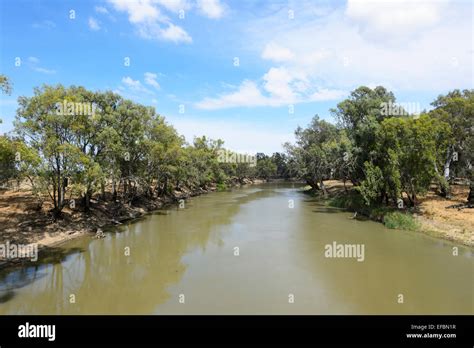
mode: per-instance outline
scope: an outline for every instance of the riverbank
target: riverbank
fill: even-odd
[[[103,200],[96,197],[91,200],[90,211],[86,213],[79,207],[73,209],[67,205],[63,208],[62,218],[55,221],[49,212],[52,208],[52,203],[46,199],[39,209],[37,200],[29,189],[24,187],[18,190],[4,190],[0,192],[0,226],[2,226],[0,233],[0,245],[4,245],[8,242],[12,244],[20,245],[37,244],[39,252],[48,249],[53,249],[70,240],[84,236],[89,236],[95,238],[102,238],[104,229],[143,217],[145,215],[171,204],[179,204],[181,200],[230,187],[263,183],[262,179],[246,179],[242,180],[230,180],[225,188],[212,183],[206,188],[192,189],[183,188],[179,191],[173,191],[170,195],[152,198],[140,197],[134,200],[132,205],[109,199]],[[0,269],[4,269],[9,267],[31,262],[28,258],[16,258],[14,259],[0,260]]]
[[[465,208],[461,209],[456,207],[465,203],[469,190],[468,185],[452,185],[452,198],[448,200],[430,191],[424,196],[419,198],[419,205],[416,210],[388,208],[383,206],[370,208],[365,205],[350,183],[346,183],[346,188],[341,181],[332,180],[324,182],[328,193],[325,197],[322,193],[316,194],[330,206],[343,208],[369,219],[383,223],[386,227],[399,229],[410,230],[422,233],[468,246],[474,247],[474,209]]]

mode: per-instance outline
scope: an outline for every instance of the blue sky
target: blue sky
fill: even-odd
[[[455,88],[473,88],[472,2],[467,0],[330,1],[196,0],[100,0],[96,1],[24,0],[5,0],[0,3],[1,37],[0,72],[12,78],[14,90],[11,96],[2,95],[0,102],[0,133],[12,131],[17,96],[31,96],[35,87],[44,84],[81,85],[92,90],[112,90],[138,102],[153,106],[190,141],[195,136],[206,135],[224,140],[227,147],[237,151],[270,153],[281,150],[281,143],[293,140],[293,132],[297,125],[306,125],[315,114],[333,121],[328,111],[359,85],[383,85],[394,92],[399,102],[417,103],[424,109],[438,95]],[[21,65],[15,66],[16,58],[21,58]],[[124,64],[128,57],[130,66]]]

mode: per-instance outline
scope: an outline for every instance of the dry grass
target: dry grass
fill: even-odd
[[[448,200],[431,192],[420,199],[420,213],[417,217],[422,225],[422,230],[428,233],[436,235],[449,240],[458,241],[468,245],[474,246],[474,209],[466,209],[449,208],[447,207],[454,205],[462,204],[466,203],[469,190],[468,185],[452,185],[452,198]]]

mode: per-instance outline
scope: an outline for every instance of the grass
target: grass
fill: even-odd
[[[398,212],[390,212],[384,216],[383,222],[386,227],[392,229],[397,229],[415,231],[419,229],[420,227],[419,223],[415,219],[412,215],[406,213]]]
[[[353,211],[368,217],[373,220],[383,223],[387,228],[414,231],[419,230],[420,226],[413,216],[409,213],[402,212],[398,211],[394,208],[383,205],[371,206],[366,205],[361,195],[356,190],[352,190],[347,193],[343,193],[328,199],[326,203],[328,206],[346,209],[346,210]]]
[[[228,186],[224,183],[218,183],[216,186],[217,191],[224,191],[228,189]]]

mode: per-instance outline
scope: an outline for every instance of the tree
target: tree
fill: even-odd
[[[376,134],[376,140],[378,145],[377,156],[373,162],[380,170],[385,179],[384,184],[379,186],[381,200],[391,198],[395,203],[401,196],[401,192],[405,193],[411,206],[417,203],[417,195],[424,193],[428,190],[432,181],[437,177],[436,168],[444,156],[444,150],[451,137],[451,131],[448,124],[426,114],[417,118],[396,117],[385,119]]]
[[[290,176],[290,174],[288,166],[288,159],[286,154],[284,153],[276,152],[271,156],[271,161],[275,164],[276,168],[276,172],[275,175],[280,178],[284,178],[288,179]]]
[[[277,167],[270,157],[269,157],[265,155],[260,155],[258,160],[257,158],[256,173],[257,177],[263,178],[263,179],[267,180],[270,178],[275,176],[277,172]]]
[[[12,85],[10,80],[6,75],[0,74],[0,91],[5,94],[10,95],[12,91]]]
[[[362,86],[351,92],[349,98],[339,103],[336,108],[330,110],[332,114],[346,131],[347,137],[351,140],[350,150],[351,166],[349,176],[351,181],[356,185],[364,179],[365,175],[364,170],[365,166],[365,162],[370,161],[376,156],[376,145],[375,135],[383,119],[391,116],[383,112],[385,105],[395,103],[395,98],[392,92],[387,91],[384,87],[379,86],[374,89]]]
[[[305,129],[298,127],[295,132],[296,144],[285,144],[288,155],[292,160],[293,167],[292,174],[305,180],[308,185],[314,190],[318,190],[322,189],[325,194],[325,189],[323,181],[330,178],[332,169],[334,171],[332,154],[334,154],[331,148],[340,136],[337,127],[326,121],[322,120],[316,115],[309,126]]]
[[[10,95],[12,91],[12,85],[10,79],[6,76],[2,74],[0,74],[0,91],[5,94]],[[2,123],[2,119],[0,119],[0,123]]]
[[[473,147],[469,147],[474,131],[474,90],[470,90],[454,90],[445,95],[441,95],[431,104],[436,108],[429,113],[433,116],[449,124],[452,130],[453,141],[447,145],[445,159],[442,168],[442,175],[443,181],[441,186],[443,196],[449,196],[449,182],[452,176],[452,172],[453,166],[458,175],[464,175],[469,176],[470,166],[469,158]]]
[[[74,135],[72,131],[74,127],[74,117],[67,117],[57,112],[57,103],[65,99],[68,94],[67,90],[62,86],[51,87],[46,85],[41,88],[35,88],[33,98],[19,97],[18,101],[19,105],[16,121],[16,131],[22,136],[26,143],[34,148],[44,160],[40,171],[41,179],[46,187],[54,205],[53,214],[55,218],[60,217],[63,207],[65,188],[67,184],[67,178],[82,168],[75,161],[79,154],[77,148],[73,146],[74,140]]]

